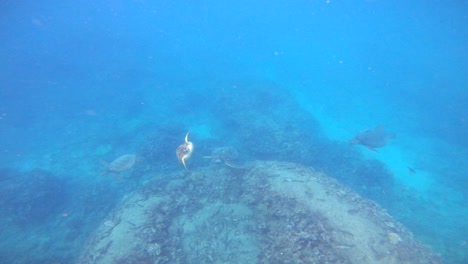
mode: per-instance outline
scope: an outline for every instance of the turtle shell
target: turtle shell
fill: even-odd
[[[108,167],[108,170],[112,172],[122,172],[132,168],[136,161],[136,155],[132,154],[126,154],[128,155],[123,155],[119,157],[110,163]]]

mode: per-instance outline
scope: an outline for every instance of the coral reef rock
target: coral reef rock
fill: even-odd
[[[39,169],[35,169],[24,173],[12,170],[0,170],[0,209],[4,218],[12,221],[12,223],[21,224],[41,223],[58,214],[68,200],[68,185],[63,179],[47,171]]]
[[[363,264],[406,263],[441,263],[439,256],[414,238],[411,233],[373,202],[362,198],[333,179],[310,168],[291,163],[275,162],[253,162],[244,170],[234,170],[221,166],[208,166],[189,173],[175,173],[161,179],[155,179],[149,182],[137,192],[125,198],[105,220],[113,223],[112,228],[103,223],[90,238],[80,256],[78,263],[355,263]],[[189,174],[200,175],[204,177],[193,177]]]

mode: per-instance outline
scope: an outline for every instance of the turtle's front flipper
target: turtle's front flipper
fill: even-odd
[[[242,168],[233,164],[228,161],[224,161],[224,164],[229,167],[231,168],[240,169]]]
[[[379,153],[379,151],[375,148],[368,146],[365,147],[371,151],[376,152],[374,153]]]

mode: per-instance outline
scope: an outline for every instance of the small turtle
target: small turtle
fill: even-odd
[[[187,168],[185,162],[185,161],[191,157],[194,147],[193,143],[189,141],[188,142],[188,138],[189,132],[188,132],[185,137],[185,143],[181,145],[177,148],[176,153],[178,159],[183,165],[186,170],[187,170]]]
[[[124,171],[128,170],[133,167],[138,157],[134,154],[126,154],[128,155],[123,155],[117,158],[109,164],[104,164],[106,165],[106,169],[103,173],[103,175],[110,173],[118,174]]]
[[[352,139],[350,141],[351,144],[358,144],[362,145],[366,147],[370,150],[375,152],[379,152],[375,149],[385,146],[388,142],[389,139],[395,138],[395,134],[387,132],[383,127],[384,126],[378,126],[374,129],[370,129],[365,131],[358,134]]]

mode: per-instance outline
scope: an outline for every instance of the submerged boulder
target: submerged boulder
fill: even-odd
[[[44,170],[38,169],[23,173],[17,171],[4,169],[0,171],[0,177],[1,181],[0,188],[0,209],[7,214],[3,215],[8,218],[11,222],[18,224],[24,224],[42,222],[52,216],[58,215],[60,211],[68,200],[67,185],[63,179]]]
[[[187,173],[168,175],[147,183],[140,191],[124,199],[102,223],[84,247],[78,263],[365,263],[441,263],[437,255],[414,238],[411,233],[373,202],[362,198],[333,179],[312,169],[292,163],[270,162],[254,162],[241,170],[223,166],[210,166]]]
[[[223,144],[241,145],[243,150],[255,159],[261,159],[291,161],[304,163],[316,159],[318,155],[323,155],[316,146],[325,138],[316,119],[298,105],[293,95],[288,90],[273,82],[248,80],[250,81],[240,81],[233,85],[220,84],[213,93],[215,97],[211,112],[221,121],[224,127],[223,131],[229,131],[222,138],[234,140]]]

